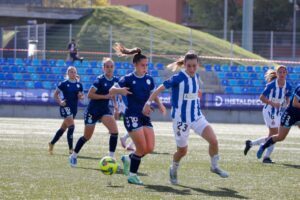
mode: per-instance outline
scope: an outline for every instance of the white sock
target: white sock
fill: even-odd
[[[72,156],[73,157],[77,158],[77,156],[78,154],[73,151]]]
[[[109,152],[109,156],[114,158],[114,153],[116,152]]]
[[[268,147],[264,157],[266,158],[270,158],[270,154],[271,155],[273,151],[275,146],[274,145],[270,145],[272,146]]]
[[[218,165],[219,155],[215,154],[217,155],[212,156],[211,159],[211,165],[212,169],[214,169],[218,168]]]
[[[179,162],[177,162],[173,161],[172,164],[172,170],[177,170],[179,167]]]
[[[134,176],[138,174],[130,172],[129,175],[130,176]]]
[[[130,137],[128,133],[128,132],[123,136],[121,137],[124,138],[126,140]]]
[[[259,145],[265,142],[268,137],[263,137],[259,138],[255,140],[251,141],[251,145],[254,146],[255,145]]]

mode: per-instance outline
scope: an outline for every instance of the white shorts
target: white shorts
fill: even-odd
[[[263,109],[263,116],[266,126],[270,128],[278,128],[280,125],[281,117],[280,113],[279,115],[271,115],[271,112],[267,109]]]
[[[180,147],[186,147],[187,145],[189,134],[190,129],[194,130],[194,131],[197,135],[201,136],[203,131],[209,124],[205,117],[203,116],[202,115],[199,119],[191,123],[184,123],[179,120],[173,119],[173,129],[176,142],[177,146]]]

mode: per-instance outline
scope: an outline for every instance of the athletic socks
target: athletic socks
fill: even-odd
[[[73,148],[73,134],[75,127],[76,126],[72,125],[68,127],[67,136],[67,138],[69,149],[70,150],[74,149]]]
[[[56,132],[56,133],[54,137],[50,143],[53,145],[58,141],[63,134],[65,130],[61,128]]]
[[[87,141],[84,137],[85,136],[83,136],[79,138],[75,147],[74,151],[77,155],[78,154],[82,147]]]
[[[177,162],[173,161],[172,164],[172,170],[177,170],[179,167],[179,162]]]
[[[211,159],[211,168],[214,169],[218,168],[219,166],[218,165],[219,155],[215,154],[217,155],[212,156]]]
[[[135,154],[130,154],[130,160],[131,158],[130,167],[130,174],[132,175],[137,174],[138,169],[141,162],[141,157]]]
[[[266,141],[267,137],[262,137],[260,138],[259,138],[255,140],[251,141],[251,146],[259,145],[264,143]]]
[[[272,137],[271,137],[265,142],[266,143],[262,145],[262,148],[265,149],[269,147],[274,144],[276,143],[274,142]]]
[[[274,145],[272,145],[267,148],[264,158],[265,157],[266,158],[270,158],[271,155],[274,149]]]
[[[118,133],[112,133],[110,134],[109,145],[109,156],[114,157],[114,153],[116,149],[118,138]]]

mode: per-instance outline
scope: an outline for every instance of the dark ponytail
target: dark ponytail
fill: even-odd
[[[133,59],[133,63],[137,63],[143,59],[147,59],[147,57],[146,56],[142,54],[142,50],[141,49],[137,47],[130,49],[126,48],[126,47],[119,43],[115,43],[115,46],[114,44],[113,48],[116,52],[116,56],[117,55],[120,57],[130,55],[134,55]]]

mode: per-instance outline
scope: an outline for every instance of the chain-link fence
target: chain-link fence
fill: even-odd
[[[76,40],[79,54],[85,58],[91,60],[98,60],[104,56],[113,56],[113,52],[112,45],[116,42],[122,42],[128,44],[129,47],[137,46],[142,48],[145,53],[149,56],[151,62],[159,62],[169,61],[175,57],[182,54],[190,49],[198,50],[201,45],[205,45],[205,41],[201,40],[195,36],[192,29],[177,29],[172,30],[172,35],[165,33],[158,27],[153,27],[145,24],[143,28],[130,27],[125,24],[118,26],[112,26],[108,24],[105,26],[92,25],[84,26],[68,24],[38,24],[35,25],[8,27],[1,28],[2,41],[0,47],[0,57],[23,58],[28,57],[30,44],[36,44],[34,57],[41,59],[68,59],[68,54],[67,45],[72,37]],[[300,54],[299,41],[300,43],[300,35],[297,34],[295,58],[293,57],[292,46],[292,32],[253,32],[253,52],[267,59],[284,60],[295,60]],[[241,46],[242,42],[242,31],[230,31],[227,35],[229,36],[227,40],[232,44]],[[221,56],[226,57],[239,57],[233,48],[224,48]],[[223,31],[213,31],[204,31],[217,37],[223,39]],[[204,55],[211,55],[213,52],[205,51],[205,47],[200,53]],[[215,52],[221,47],[214,47]]]

